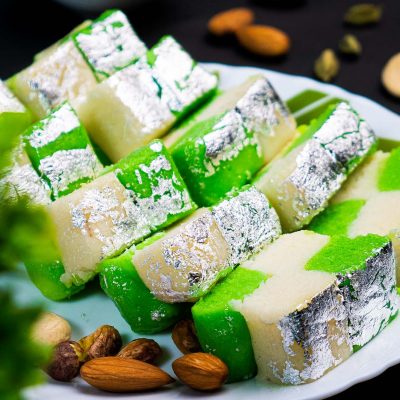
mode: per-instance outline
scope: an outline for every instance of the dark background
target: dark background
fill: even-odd
[[[355,33],[363,44],[363,53],[359,60],[341,59],[341,72],[334,83],[351,91],[367,96],[400,114],[400,99],[395,99],[386,93],[380,84],[380,74],[387,60],[394,54],[400,51],[400,0],[385,0],[378,2],[384,5],[384,13],[382,21],[374,26],[358,28],[346,26],[342,23],[343,15],[348,6],[361,1],[343,0],[274,0],[154,0],[126,11],[136,31],[149,47],[165,34],[172,34],[197,60],[224,63],[236,65],[248,65],[269,68],[278,71],[309,76],[313,74],[313,63],[323,49],[330,47],[336,49],[338,41],[345,33]],[[34,54],[63,36],[86,17],[92,17],[98,14],[83,14],[65,8],[49,0],[0,0],[0,78],[6,78],[29,64]],[[239,48],[233,38],[216,40],[207,34],[207,21],[216,12],[238,6],[248,6],[256,12],[256,22],[276,26],[287,32],[292,40],[292,49],[286,57],[274,61],[253,56]],[[400,374],[400,365],[388,370],[379,377],[351,388],[346,393],[332,398],[337,399],[356,397],[366,392],[372,394],[375,388],[385,388],[387,392],[397,390],[397,381]]]

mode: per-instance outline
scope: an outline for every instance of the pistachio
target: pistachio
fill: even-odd
[[[179,350],[184,354],[192,353],[201,351],[201,347],[197,337],[194,324],[192,320],[187,319],[179,322],[174,326],[172,333],[172,337],[173,341]]]
[[[362,53],[362,48],[361,44],[355,35],[349,34],[347,34],[340,40],[339,45],[339,50],[344,54],[358,56]]]
[[[397,53],[389,59],[384,68],[382,72],[382,83],[387,91],[391,94],[396,97],[400,97],[400,53]]]
[[[49,376],[56,380],[66,382],[70,381],[78,375],[83,358],[83,350],[79,344],[79,343],[72,341],[66,341],[58,344],[55,346],[52,359],[46,370]]]
[[[122,345],[122,340],[120,335],[118,331],[113,327],[109,325],[103,325],[97,329],[91,334],[82,338],[78,342],[84,351],[84,361],[88,361],[96,358],[110,356],[117,354],[120,349]]]
[[[350,7],[346,12],[344,16],[344,21],[349,24],[354,25],[366,25],[375,23],[379,22],[382,16],[382,10],[383,12],[382,6],[370,3],[360,3],[362,4],[357,4]]]
[[[140,338],[130,342],[121,349],[117,355],[119,357],[127,359],[133,359],[142,361],[147,363],[154,364],[157,359],[159,358],[162,353],[162,350],[158,343],[151,339]]]
[[[65,319],[58,315],[54,313],[48,312],[44,312],[38,319],[33,326],[32,331],[32,339],[37,342],[43,344],[51,346],[55,346],[60,343],[69,340],[71,336],[71,327],[69,323]]]
[[[335,77],[336,77],[339,71],[340,67],[340,63],[332,49],[325,49],[321,54],[317,60],[315,61],[314,68],[315,75],[321,80],[325,82],[329,82]]]
[[[176,375],[183,383],[192,388],[197,390],[204,391],[216,390],[222,386],[228,377],[228,368],[224,362],[214,355],[205,353],[198,352],[198,353],[187,354],[179,358],[173,362],[172,367]]]

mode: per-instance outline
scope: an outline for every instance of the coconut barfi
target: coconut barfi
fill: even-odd
[[[184,49],[172,37],[165,37],[156,46],[137,62],[121,70],[97,86],[90,94],[79,110],[79,115],[95,141],[105,152],[112,161],[117,161],[135,149],[163,135],[181,118],[200,103],[215,92],[218,81],[216,76],[208,72],[194,61]]]
[[[152,233],[173,223],[194,211],[195,205],[190,198],[188,191],[171,158],[162,143],[157,141],[134,152],[125,159],[105,170],[101,176],[71,193],[56,200],[47,208],[54,227],[59,257],[57,264],[63,267],[58,269],[61,275],[55,277],[68,287],[72,285],[79,286],[93,277],[97,272],[97,265],[104,259],[118,255],[131,245],[141,240]],[[48,279],[52,280],[55,274],[50,274],[51,266],[49,266]],[[46,265],[41,268],[46,271]]]
[[[330,108],[307,128],[303,133],[292,142],[279,158],[275,160],[259,173],[254,182],[255,186],[268,197],[272,205],[278,212],[284,231],[288,232],[300,229],[307,224],[326,207],[330,198],[337,192],[354,169],[369,155],[376,149],[376,136],[370,127],[358,113],[346,103],[343,102]]]
[[[47,117],[34,124],[26,130],[23,136],[25,146],[25,150],[38,174],[47,182],[52,191],[53,200],[65,195],[79,188],[83,184],[92,180],[99,175],[103,168],[94,151],[86,131],[80,122],[70,103],[66,102],[52,111]]]
[[[397,260],[397,286],[400,281],[400,165],[400,147],[389,153],[379,151],[367,159],[349,179],[338,194],[332,199],[328,208],[311,222],[309,229],[328,235],[346,235],[350,237],[370,233],[389,236],[392,240],[395,249]]]
[[[43,118],[54,108],[67,99],[77,109],[89,91],[93,89],[97,83],[111,74],[142,56],[146,51],[146,47],[136,35],[125,15],[119,10],[107,11],[91,24],[73,32],[59,43],[37,57],[32,65],[10,78],[8,84],[12,90],[31,110],[37,118]]]
[[[197,333],[203,350],[218,356],[229,366],[231,382],[250,378],[256,374],[259,378],[279,383],[296,384],[307,383],[319,378],[350,356],[352,352],[364,345],[383,329],[396,314],[398,307],[395,286],[395,262],[392,244],[388,238],[375,235],[361,236],[351,239],[344,237],[331,238],[307,230],[284,235],[265,247],[251,259],[243,263],[209,293],[193,306],[192,311]]]
[[[202,112],[203,116],[215,112],[213,115],[194,124],[171,148],[174,159],[194,198],[197,203],[204,206],[209,206],[216,203],[229,192],[246,184],[257,171],[274,157],[296,135],[295,124],[288,110],[266,78],[262,74],[248,79],[245,83],[221,95]]]
[[[219,204],[212,208],[201,208],[189,217],[166,231],[163,235],[146,246],[135,252],[132,262],[144,283],[159,300],[172,303],[190,301],[195,301],[210,289],[216,281],[231,271],[233,267],[247,258],[256,251],[265,243],[273,241],[281,232],[280,224],[277,216],[265,196],[253,187],[249,187],[228,197]]]

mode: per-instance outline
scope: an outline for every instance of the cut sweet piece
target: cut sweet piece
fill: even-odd
[[[144,54],[146,50],[144,44],[140,41],[131,27],[126,17],[120,10],[106,12],[89,26],[81,26],[62,40],[39,55],[31,66],[13,76],[8,82],[9,86],[16,95],[30,108],[37,118],[43,118],[55,107],[68,99],[76,110],[87,95],[96,86],[97,81],[104,78],[133,61]]]
[[[133,255],[133,262],[138,273],[146,285],[157,298],[166,302],[172,302],[195,301],[212,287],[218,280],[229,272],[234,266],[247,258],[264,244],[273,241],[281,232],[278,218],[275,212],[270,206],[266,198],[254,188],[248,188],[221,203],[212,210],[202,208],[187,219],[167,231],[164,236],[139,250]]]
[[[119,10],[109,10],[104,13],[90,25],[79,30],[72,35],[74,42],[94,72],[97,79],[102,80],[141,57],[146,53],[147,49],[144,43],[140,40],[130,24],[125,14]]]
[[[88,129],[96,143],[102,148],[112,161],[117,161],[128,154],[133,150],[165,134],[177,120],[202,101],[215,92],[217,84],[217,78],[196,64],[189,56],[171,37],[164,40],[145,57],[138,62],[123,69],[97,86],[90,94],[85,102],[78,111],[79,115]]]
[[[32,117],[29,111],[25,107],[11,92],[4,83],[0,79],[0,131],[2,136],[7,136],[11,141],[17,135],[21,133],[29,126],[32,121]]]
[[[344,360],[355,350],[369,341],[384,327],[397,312],[398,305],[394,286],[394,261],[392,245],[387,238],[372,235],[350,239],[343,237],[334,239],[308,231],[301,231],[282,236],[235,270],[192,308],[197,333],[203,349],[220,357],[229,367],[231,381],[242,380],[254,376],[258,368],[258,377],[280,383],[293,384],[307,383],[317,379]]]
[[[103,168],[92,147],[89,138],[85,129],[81,124],[75,112],[68,102],[53,110],[49,116],[31,126],[24,134],[25,149],[34,167],[40,175],[51,187],[53,199],[63,196],[79,188],[82,184],[90,181],[99,175]]]
[[[108,169],[105,174],[68,195],[58,199],[50,205],[49,210],[56,227],[57,237],[65,272],[61,279],[66,284],[79,284],[88,280],[97,272],[97,264],[102,260],[119,254],[127,247],[156,231],[191,213],[195,207],[190,198],[188,192],[171,159],[161,142],[155,142],[134,152],[126,159]]]
[[[260,172],[255,181],[255,186],[267,196],[278,213],[284,230],[288,232],[299,229],[310,222],[313,217],[319,213],[326,207],[329,200],[340,188],[350,173],[370,154],[375,150],[376,138],[372,130],[364,120],[345,102],[330,108],[287,148],[281,157],[273,161],[265,170]]]
[[[400,230],[400,192],[400,147],[389,153],[377,152],[368,159],[349,179],[338,194],[332,199],[328,208],[311,222],[308,228],[322,234],[335,235],[340,234],[353,237],[370,233],[381,235],[387,235],[391,237],[395,250],[397,258],[400,262],[399,234]],[[397,285],[400,285],[400,263],[397,263]]]
[[[206,206],[214,204],[234,189],[239,188],[248,182],[251,178],[264,164],[272,159],[295,135],[295,124],[288,111],[266,78],[262,76],[258,76],[249,80],[239,88],[235,88],[225,94],[218,97],[202,114],[208,114],[212,110],[222,109],[222,113],[213,116],[194,125],[176,142],[172,148],[173,157],[195,200],[198,204]],[[228,111],[223,110],[223,106],[231,106]]]
[[[188,306],[182,303],[176,304],[170,304],[162,302],[155,297],[145,285],[139,276],[132,262],[132,258],[134,253],[134,249],[129,249],[119,256],[115,258],[103,261],[99,266],[100,276],[100,284],[104,291],[113,301],[123,317],[134,332],[146,334],[152,334],[163,331],[169,328],[184,317],[188,312]]]

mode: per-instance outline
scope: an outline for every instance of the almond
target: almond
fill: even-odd
[[[239,42],[244,48],[253,53],[261,56],[274,57],[286,54],[290,48],[290,38],[286,33],[274,27],[263,25],[248,25],[240,28],[236,33]]]
[[[102,390],[112,392],[132,392],[156,389],[168,384],[174,382],[174,379],[161,369],[157,367],[139,360],[130,359],[126,359],[119,357],[104,357],[91,360],[83,365],[80,372],[81,376],[86,382],[95,387]]]
[[[173,341],[179,350],[184,354],[192,353],[201,351],[201,347],[196,333],[194,324],[192,320],[188,319],[178,322],[174,327],[172,333],[172,337]]]
[[[196,353],[187,354],[175,360],[172,364],[172,368],[179,379],[188,386],[196,390],[205,391],[215,390],[221,387],[227,379],[229,371],[227,366],[217,357],[211,354],[198,352]]]
[[[242,7],[243,8],[234,8],[217,14],[211,18],[208,24],[208,28],[211,33],[217,36],[222,36],[222,35],[235,33],[238,29],[244,26],[248,25],[252,23],[254,19],[254,13],[250,9]]]

